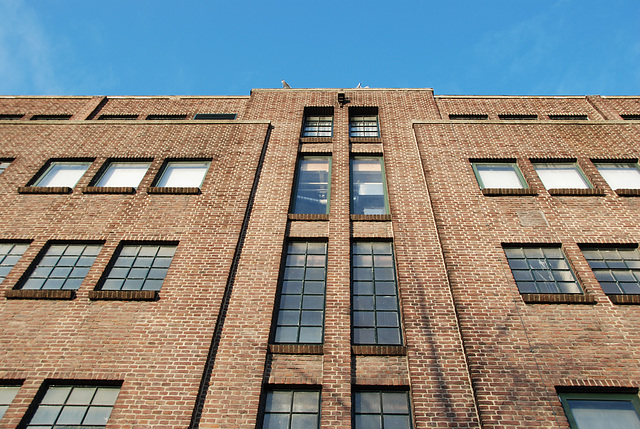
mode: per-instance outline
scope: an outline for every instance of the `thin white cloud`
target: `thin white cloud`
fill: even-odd
[[[0,0],[0,94],[57,94],[62,93],[62,89],[57,80],[53,60],[53,45],[42,24],[38,19],[32,8],[24,0]]]

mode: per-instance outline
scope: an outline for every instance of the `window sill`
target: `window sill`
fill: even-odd
[[[640,196],[640,189],[616,189],[615,191],[618,196],[629,197]]]
[[[148,194],[187,194],[191,195],[200,194],[200,187],[150,187],[146,190]]]
[[[379,137],[350,137],[350,143],[382,143],[382,139]]]
[[[269,344],[269,351],[273,354],[310,354],[319,355],[323,354],[323,345],[297,344]]]
[[[314,221],[328,221],[329,219],[329,215],[327,214],[299,214],[289,213],[288,215],[288,219],[291,220]]]
[[[550,293],[525,293],[527,294],[520,294],[524,302],[530,304],[597,304],[593,296],[586,294],[568,294],[556,293],[558,294]]]
[[[134,194],[137,190],[133,187],[105,187],[89,186],[83,188],[82,192],[86,194]]]
[[[406,355],[407,350],[406,346],[388,345],[352,345],[351,347],[353,355],[373,355],[396,356],[401,356]]]
[[[390,221],[392,220],[392,216],[390,214],[370,215],[355,214],[351,214],[349,218],[353,221]]]
[[[301,144],[310,143],[332,143],[332,137],[302,137],[300,138],[300,142]]]
[[[46,187],[28,186],[18,188],[18,193],[23,194],[67,194],[72,193],[72,188],[68,187]]]
[[[600,189],[580,189],[566,188],[568,189],[562,188],[554,188],[548,189],[549,195],[564,196],[605,196],[604,191]]]
[[[98,290],[89,292],[89,299],[94,300],[112,300],[135,301],[154,301],[158,299],[159,295],[158,291],[133,291],[111,290]]]
[[[44,290],[18,289],[16,290],[10,290],[6,291],[5,296],[8,299],[34,299],[57,300],[71,300],[75,298],[75,290]]]
[[[537,192],[529,188],[524,189],[520,188],[483,188],[482,191],[483,195],[488,196],[535,196],[539,194]]]
[[[618,295],[607,295],[610,300],[613,304],[622,305],[640,305],[640,295],[634,294],[627,294],[625,295],[622,294]]]

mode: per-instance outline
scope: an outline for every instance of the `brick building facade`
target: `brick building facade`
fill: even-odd
[[[430,89],[257,89],[245,97],[0,97],[0,414],[0,428],[101,427],[116,428],[238,428],[283,427],[362,428],[569,428],[600,421],[636,423],[639,406],[640,203],[640,97],[521,97],[435,96]]]

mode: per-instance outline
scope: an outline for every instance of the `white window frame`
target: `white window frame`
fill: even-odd
[[[534,162],[533,165],[535,170],[546,189],[593,189],[592,185],[576,162]],[[567,181],[571,178],[571,182]]]
[[[100,187],[130,187],[137,188],[144,177],[151,164],[150,162],[138,161],[113,161],[109,163],[104,171],[96,182],[95,186]]]
[[[175,160],[167,162],[163,169],[161,174],[156,183],[155,187],[195,187],[200,188],[208,172],[210,165],[210,161],[187,161]],[[200,166],[201,172],[197,178],[195,174],[185,179],[178,176],[172,177],[174,173],[182,169],[192,168],[196,166]],[[177,182],[186,181],[188,183],[174,183]]]

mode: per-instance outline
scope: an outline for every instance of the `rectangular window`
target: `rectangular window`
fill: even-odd
[[[305,107],[302,137],[332,137],[333,119],[333,107],[310,107],[306,108]]]
[[[393,251],[391,242],[358,242],[352,243],[352,263],[351,276],[352,298],[352,343],[358,345],[402,345],[398,294]]]
[[[640,170],[637,163],[594,163],[599,172],[613,190],[620,189],[640,189]]]
[[[283,270],[281,291],[276,318],[276,323],[274,339],[274,343],[307,344],[321,344],[323,339],[327,255],[327,243],[317,242],[292,242],[287,244],[287,251]]]
[[[298,214],[329,214],[330,189],[331,165],[331,157],[327,156],[305,156],[299,159],[298,165],[292,212]]]
[[[102,187],[132,187],[137,188],[148,169],[151,163],[147,162],[126,162],[110,162],[104,172],[100,177],[95,186]]]
[[[505,247],[504,249],[514,278],[521,293],[562,293],[577,294],[582,292],[574,275],[566,260],[562,250],[558,247]]]
[[[488,119],[488,115],[484,114],[449,114],[449,119],[452,120],[486,120]]]
[[[102,246],[98,244],[51,244],[42,256],[23,284],[21,289],[52,290],[77,290],[88,273]]]
[[[137,119],[139,115],[133,114],[103,114],[98,117],[98,120],[135,120]]]
[[[498,117],[502,120],[536,120],[538,119],[538,115],[536,114],[499,114]]]
[[[588,116],[586,115],[574,114],[558,114],[556,115],[548,115],[550,120],[588,120]]]
[[[17,394],[20,388],[19,386],[14,386],[0,385],[0,418],[1,420],[10,405]]]
[[[533,163],[534,167],[537,173],[544,185],[546,189],[588,189],[593,188],[577,164],[569,162],[563,162],[561,163]]]
[[[148,290],[159,291],[163,283],[177,247],[175,244],[159,245],[144,244],[140,245],[122,245],[114,261],[110,264],[110,268],[101,286],[101,290]]]
[[[10,162],[8,161],[0,161],[0,174],[2,174],[6,168],[10,165]]]
[[[72,116],[73,115],[63,114],[43,114],[39,115],[34,115],[29,119],[32,120],[69,120]]]
[[[184,114],[151,114],[146,117],[146,120],[185,120],[188,116]]]
[[[212,113],[208,114],[204,113],[200,113],[195,115],[194,119],[199,120],[232,120],[236,119],[237,114],[233,113]]]
[[[42,187],[68,187],[73,188],[84,174],[91,164],[90,162],[56,161],[50,163],[48,167],[35,182],[33,186]]]
[[[166,164],[155,186],[160,187],[201,187],[209,167],[210,161],[171,161]]]
[[[18,120],[24,117],[24,114],[0,114],[0,120]]]
[[[512,189],[522,189],[528,187],[517,164],[513,162],[474,162],[473,167],[475,174],[481,189],[495,188]]]
[[[366,215],[387,214],[389,213],[383,158],[378,156],[376,157],[351,157],[351,214],[362,214]]]
[[[355,107],[349,109],[350,118],[349,119],[349,125],[350,137],[380,137],[378,111],[377,107]]]
[[[120,390],[120,387],[106,386],[66,386],[50,385],[37,406],[34,413],[26,427],[36,429],[71,428],[105,428]]]
[[[261,429],[308,429],[319,428],[320,416],[320,392],[316,390],[288,390],[274,389],[266,392],[264,411]]]
[[[582,251],[604,292],[611,295],[626,294],[640,294],[640,253],[637,248],[611,247],[602,247],[598,248],[583,248]]]
[[[0,243],[0,284],[2,283],[13,267],[18,261],[29,246],[27,243]]]
[[[572,429],[592,429],[611,428],[640,429],[640,403],[637,394],[619,394],[573,393],[561,393],[559,396],[567,418]]]
[[[353,407],[354,419],[353,425],[355,429],[412,429],[411,416],[409,402],[409,395],[407,391],[354,391]]]
[[[640,120],[640,114],[622,114],[620,115],[623,120]]]

